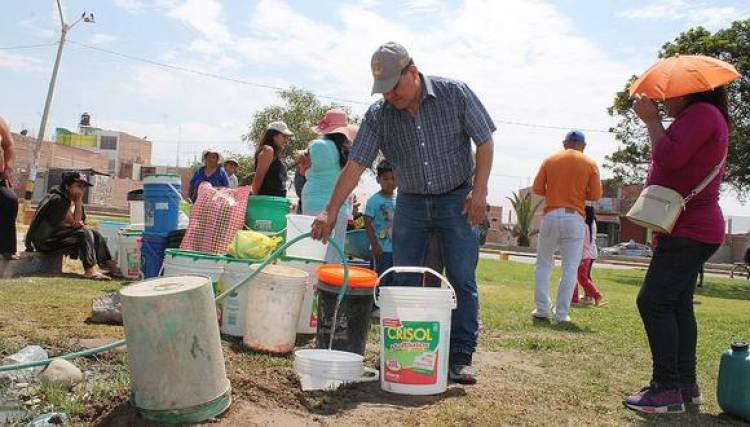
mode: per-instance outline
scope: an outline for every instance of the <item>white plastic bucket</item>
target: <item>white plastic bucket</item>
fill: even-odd
[[[127,359],[131,380],[132,402],[144,418],[180,424],[196,423],[216,417],[230,406],[231,398],[231,386],[226,374],[221,342],[214,309],[214,298],[208,278],[191,276],[160,278],[144,281],[126,287],[120,290],[124,330],[129,345]]]
[[[139,241],[141,237],[141,232],[137,231],[123,231],[118,236],[118,264],[121,272],[126,278],[135,279],[140,278],[140,260],[141,258]]]
[[[168,277],[188,275],[194,275],[206,277],[211,280],[213,292],[218,296],[221,292],[219,286],[220,278],[223,272],[226,263],[225,257],[178,249],[166,249],[163,264],[163,276]]]
[[[300,379],[302,391],[323,390],[334,390],[344,383],[378,381],[378,371],[364,367],[364,358],[360,354],[324,349],[306,349],[295,351],[294,368]]]
[[[299,241],[286,249],[286,256],[296,258],[318,261],[324,262],[327,250],[327,246],[320,242],[309,237]],[[290,214],[287,217],[286,242],[311,231],[311,227],[315,219],[314,216]]]
[[[130,226],[131,229],[143,230],[145,222],[144,207],[144,200],[134,200],[128,201],[129,207],[129,217],[131,225]]]
[[[380,326],[381,358],[380,362],[381,388],[385,391],[401,394],[414,395],[429,395],[443,393],[447,388],[451,319],[451,311],[456,308],[456,296],[453,288],[445,277],[431,269],[422,267],[392,267],[384,272],[380,278],[392,272],[399,273],[428,273],[439,277],[445,287],[435,288],[392,286],[380,287],[380,297],[375,296],[375,303],[380,309]]]
[[[220,302],[220,327],[221,333],[232,336],[244,337],[245,321],[247,309],[247,291],[251,284],[246,284],[230,294]],[[250,261],[237,259],[239,260],[228,260],[220,279],[219,288],[223,290],[228,289],[241,282],[249,276],[252,272],[250,268]]]
[[[97,228],[99,232],[106,240],[106,244],[113,259],[118,259],[119,240],[118,235],[121,229],[125,228],[128,224],[124,222],[103,220],[98,223]]]
[[[297,334],[311,335],[316,333],[318,321],[317,316],[317,307],[318,301],[315,287],[317,282],[317,268],[321,263],[313,261],[290,258],[287,257],[279,261],[279,264],[303,270],[308,274],[305,293],[301,307],[297,327]]]
[[[258,274],[247,288],[247,306],[253,309],[248,311],[245,318],[244,345],[254,350],[276,353],[290,353],[294,348],[296,337],[296,327],[298,322],[300,309],[304,297],[308,274],[299,269],[277,265],[268,265]],[[254,264],[251,269],[259,267]]]

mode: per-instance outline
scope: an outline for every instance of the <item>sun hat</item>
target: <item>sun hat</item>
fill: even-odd
[[[267,130],[274,130],[279,132],[285,135],[290,136],[295,135],[291,131],[287,125],[287,124],[282,121],[275,121],[270,123],[269,123],[267,127]]]
[[[412,60],[406,49],[401,45],[395,42],[387,42],[379,47],[372,56],[371,61],[371,69],[374,80],[372,90],[372,94],[381,93],[385,93],[394,88],[400,77],[403,70]]]
[[[585,135],[580,131],[576,130],[572,130],[566,134],[565,140],[568,141],[572,141],[585,143]]]
[[[218,163],[222,164],[222,156],[218,149],[213,148],[209,148],[204,150],[201,157],[204,162],[208,154],[216,154],[218,157]]]
[[[230,157],[223,162],[224,164],[229,163],[233,163],[236,165],[234,166],[239,166],[239,163],[237,159],[232,157]]]
[[[330,109],[312,130],[320,135],[340,133],[346,136],[349,141],[354,141],[358,130],[358,126],[350,125],[348,121],[348,116],[346,112],[340,109]]]

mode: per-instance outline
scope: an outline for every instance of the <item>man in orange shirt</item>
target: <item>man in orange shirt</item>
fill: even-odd
[[[533,186],[534,193],[545,198],[545,206],[538,239],[535,273],[535,308],[531,315],[536,318],[547,319],[551,317],[551,301],[549,295],[549,285],[552,268],[554,264],[554,251],[559,248],[562,259],[562,273],[558,288],[554,315],[558,322],[569,322],[570,318],[568,314],[574,289],[576,285],[576,272],[581,260],[583,245],[585,206],[586,201],[596,201],[602,196],[602,189],[597,165],[594,160],[583,154],[586,145],[584,133],[575,130],[568,133],[563,142],[564,150],[545,159],[535,179]]]

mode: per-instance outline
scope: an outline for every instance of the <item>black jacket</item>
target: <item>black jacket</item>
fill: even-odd
[[[25,244],[27,251],[45,251],[49,248],[48,243],[52,240],[56,240],[75,231],[66,220],[72,202],[67,193],[61,186],[55,186],[49,192],[41,201],[26,235]],[[85,221],[85,210],[82,217]]]

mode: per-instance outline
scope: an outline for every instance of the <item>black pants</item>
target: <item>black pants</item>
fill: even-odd
[[[45,241],[38,250],[42,252],[56,252],[60,251],[73,257],[80,259],[85,269],[88,269],[98,265],[102,267],[107,267],[107,262],[113,259],[102,235],[97,231],[86,227],[79,229],[65,229]]]
[[[12,189],[8,188],[4,180],[0,180],[0,254],[15,254],[17,251],[16,220],[18,209],[18,200],[16,195]]]
[[[653,369],[652,380],[664,388],[673,389],[681,384],[690,385],[696,383],[696,359],[697,325],[693,308],[693,299],[696,279],[701,265],[718,249],[719,245],[699,242],[691,239],[665,236],[660,238],[647,272],[644,282],[637,298],[637,304],[647,335],[652,355]]]

